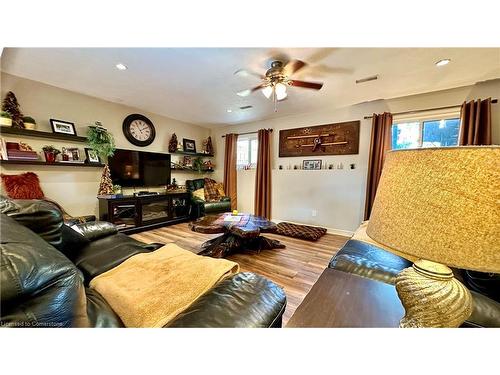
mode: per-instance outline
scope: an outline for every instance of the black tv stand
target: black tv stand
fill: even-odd
[[[99,201],[99,220],[108,221],[118,226],[119,231],[128,234],[157,228],[182,222],[188,221],[191,207],[190,202],[190,193],[180,191],[178,192],[156,193],[139,194],[143,192],[141,192],[131,195],[112,198],[102,197],[98,197]]]

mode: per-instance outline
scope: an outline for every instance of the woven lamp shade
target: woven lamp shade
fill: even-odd
[[[453,267],[486,272],[500,273],[500,146],[474,146],[472,147],[454,147],[391,151],[387,154],[367,230],[368,236],[380,243],[403,254],[445,264]]]

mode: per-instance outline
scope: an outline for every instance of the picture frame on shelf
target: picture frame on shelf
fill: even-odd
[[[192,167],[193,165],[192,157],[190,156],[184,156],[183,159],[183,165],[186,167]]]
[[[74,123],[61,120],[54,119],[50,119],[49,121],[51,125],[53,133],[63,134],[68,135],[72,135],[77,136],[75,125]]]
[[[101,162],[101,160],[98,153],[94,150],[91,148],[85,148],[86,159],[86,163],[91,164],[100,164]]]
[[[315,160],[303,160],[303,170],[320,170],[322,165],[322,160],[317,159]]]
[[[195,140],[194,140],[183,138],[183,151],[185,152],[189,152],[196,153],[196,145]]]
[[[81,162],[80,154],[80,150],[77,148],[69,148],[63,147],[62,150],[62,161],[75,162]]]

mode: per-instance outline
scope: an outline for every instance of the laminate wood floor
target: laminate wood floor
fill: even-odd
[[[349,237],[327,234],[316,242],[311,242],[273,234],[265,234],[266,237],[277,239],[287,246],[283,249],[265,250],[258,253],[251,252],[231,255],[228,259],[239,263],[242,272],[250,271],[265,276],[283,288],[287,297],[287,306],[283,318],[283,326],[285,326],[295,310],[310,290],[328,264],[330,259],[343,245]],[[143,232],[131,235],[135,239],[144,242],[174,243],[187,250],[198,252],[201,244],[209,239],[219,236],[221,234],[204,234],[192,232],[189,228],[187,222],[171,226]]]

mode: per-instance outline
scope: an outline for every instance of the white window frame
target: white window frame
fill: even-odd
[[[257,134],[250,134],[246,135],[240,135],[238,138],[237,143],[241,141],[245,141],[248,142],[248,154],[247,158],[248,162],[247,164],[237,164],[237,170],[243,170],[248,166],[250,167],[246,169],[255,169],[256,167],[256,163],[254,164],[251,163],[252,157],[252,149],[251,145],[253,140],[256,140],[258,144],[258,138]],[[258,147],[256,152],[258,153]]]
[[[393,119],[393,123],[391,127],[391,147],[392,145],[392,126],[405,123],[419,122],[419,132],[420,136],[418,141],[419,145],[417,148],[422,148],[423,143],[424,129],[424,122],[433,121],[449,120],[459,118],[460,120],[460,109],[458,108],[455,110],[442,110],[428,111],[415,114],[395,115]],[[460,131],[459,129],[458,139],[460,139]]]

